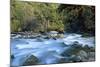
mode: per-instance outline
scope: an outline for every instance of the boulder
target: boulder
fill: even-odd
[[[72,46],[76,45],[74,46],[79,45],[81,44],[77,41],[74,41],[72,44]]]
[[[87,57],[87,53],[85,51],[81,50],[80,50],[78,54],[78,55],[83,57]]]
[[[64,34],[58,34],[57,37],[60,38],[64,38]]]
[[[30,55],[25,61],[22,65],[25,66],[31,65],[35,65],[38,64],[39,61],[38,58],[33,55]]]
[[[67,48],[69,49],[65,49],[61,54],[62,56],[67,57],[71,56],[73,54],[70,52],[73,52],[73,49],[71,48]]]
[[[88,55],[89,60],[87,61],[95,61],[95,52],[89,52]]]
[[[69,62],[81,62],[81,57],[76,55],[71,55],[73,56],[69,57]]]
[[[56,31],[50,31],[49,33],[49,37],[53,38],[51,37],[57,37],[58,32]]]
[[[83,51],[85,50],[80,50],[78,54],[76,55],[79,56],[80,56],[81,60],[81,61],[86,62],[84,61],[88,61],[88,56],[87,52]]]

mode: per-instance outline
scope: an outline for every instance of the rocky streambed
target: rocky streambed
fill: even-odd
[[[19,38],[22,36],[17,35],[12,37],[11,40],[11,66],[23,66],[32,65],[47,64],[51,64],[64,63],[81,62],[95,61],[95,41],[94,37],[82,37],[82,35],[78,34],[64,34],[64,38],[55,38],[57,39],[51,38],[46,37],[48,36],[43,35],[38,37],[38,36],[31,38]]]

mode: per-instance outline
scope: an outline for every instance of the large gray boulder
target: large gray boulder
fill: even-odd
[[[69,46],[69,48],[64,50],[61,55],[63,56],[67,56],[76,55],[81,49],[82,51],[82,45],[81,45],[77,42],[73,43],[73,44]]]

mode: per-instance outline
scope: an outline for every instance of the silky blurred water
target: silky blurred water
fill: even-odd
[[[94,47],[95,45],[95,41],[94,37],[82,37],[82,35],[78,34],[67,34],[63,36],[65,36],[65,37],[60,39],[60,38],[56,40],[52,39],[42,39],[42,41],[39,41],[39,40],[35,38],[36,39],[11,39],[11,54],[14,55],[15,58],[13,60],[11,64],[12,65],[17,66],[22,64],[25,60],[27,56],[27,55],[32,54],[37,57],[40,61],[39,63],[42,64],[47,64],[58,63],[58,60],[62,58],[66,58],[68,57],[64,57],[60,55],[65,50],[71,47],[69,46],[74,42],[76,41],[80,43],[81,44],[83,45],[81,46],[89,45],[87,46]]]

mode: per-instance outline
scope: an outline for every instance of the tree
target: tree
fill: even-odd
[[[80,33],[86,33],[93,34],[94,36],[95,32],[95,7],[93,6],[79,5],[71,5],[61,4],[58,9],[59,12],[62,13],[63,13],[64,18],[65,30],[69,32]]]

